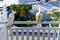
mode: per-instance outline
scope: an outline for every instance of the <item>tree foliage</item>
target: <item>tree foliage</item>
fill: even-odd
[[[32,9],[32,5],[30,5],[20,4],[16,5],[14,4],[10,6],[11,10],[12,10],[16,11],[15,18],[15,20],[19,21],[22,20],[20,21],[25,21],[25,18],[27,21],[28,19],[29,16],[28,16],[30,12],[28,11]],[[26,19],[26,18],[27,18],[27,19]]]
[[[14,20],[17,21],[34,21],[35,19],[35,15],[33,14],[31,14],[30,10],[32,9],[32,5],[20,4],[16,5],[14,4],[10,6],[11,10],[12,10],[16,11],[15,18]],[[32,26],[32,24],[25,24],[21,25],[19,24],[16,26]]]
[[[51,12],[50,17],[51,21],[60,21],[60,12],[56,11],[59,9],[52,11],[52,14]],[[51,24],[53,28],[54,27],[58,27],[58,24]]]

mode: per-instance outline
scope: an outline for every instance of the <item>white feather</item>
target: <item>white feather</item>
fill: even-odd
[[[39,11],[36,13],[36,17],[37,25],[41,25],[40,24],[42,20],[43,15],[42,15],[41,11],[42,11],[39,7]]]
[[[17,12],[13,11],[12,12],[9,16],[9,17],[8,21],[7,26],[11,26],[13,24],[14,18],[14,14]]]

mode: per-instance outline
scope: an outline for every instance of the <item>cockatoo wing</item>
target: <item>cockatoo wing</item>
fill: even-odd
[[[8,28],[12,26],[10,25],[12,25],[14,20],[14,16],[15,12],[12,12],[9,16],[8,23],[7,24]]]

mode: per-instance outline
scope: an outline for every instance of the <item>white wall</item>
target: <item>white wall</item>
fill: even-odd
[[[1,7],[5,4],[9,5],[8,6],[12,4],[18,4],[18,0],[2,0],[4,1],[0,1],[0,7]]]

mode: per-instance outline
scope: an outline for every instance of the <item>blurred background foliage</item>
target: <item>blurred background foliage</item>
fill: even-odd
[[[32,5],[27,5],[29,4],[25,5],[27,4],[20,4],[16,5],[14,4],[10,6],[10,9],[16,11],[15,17],[14,21],[35,21],[36,19],[35,20],[35,15],[29,11],[32,9]],[[24,26],[23,27],[25,26],[30,27],[28,26],[32,26],[32,24],[16,24],[16,26],[22,26],[20,27]]]
[[[49,14],[50,16],[51,21],[60,21],[60,12],[56,10],[58,10],[59,9],[52,11],[53,12]],[[51,24],[52,27],[58,27],[59,24]]]

